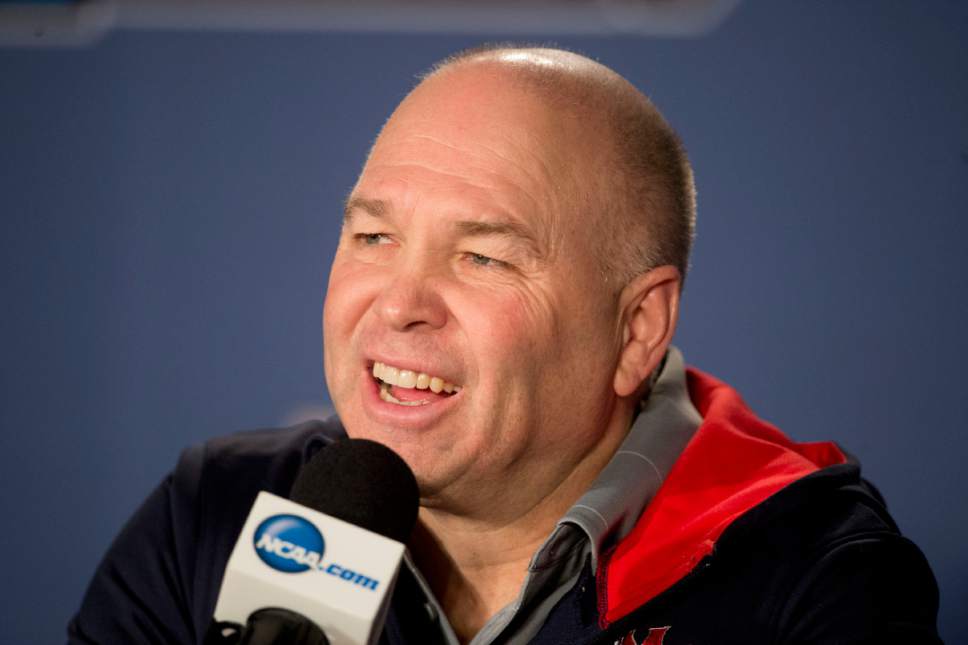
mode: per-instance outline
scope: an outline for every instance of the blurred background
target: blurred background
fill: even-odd
[[[689,362],[732,383],[758,412],[798,440],[834,439],[862,460],[865,474],[882,490],[899,525],[925,552],[941,585],[941,634],[949,643],[968,642],[968,484],[961,470],[968,452],[968,402],[959,375],[966,361],[968,202],[968,4],[953,0],[898,2],[654,0],[436,4],[425,2],[0,2],[0,469],[1,551],[9,556],[0,604],[5,643],[60,642],[96,564],[123,522],[173,465],[183,447],[216,435],[328,414],[321,362],[320,313],[343,200],[379,126],[425,68],[448,53],[486,41],[552,42],[584,53],[616,69],[651,96],[683,138],[695,165],[699,194],[699,230],[677,343]]]

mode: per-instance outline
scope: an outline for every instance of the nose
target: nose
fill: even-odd
[[[425,329],[429,330],[442,328],[447,323],[448,311],[440,291],[438,279],[424,262],[408,262],[395,267],[392,279],[388,280],[374,304],[378,314],[385,324],[396,331],[407,331]]]

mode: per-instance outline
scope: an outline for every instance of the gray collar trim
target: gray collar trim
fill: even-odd
[[[569,535],[576,526],[586,536],[591,546],[592,565],[596,570],[601,552],[610,544],[619,541],[630,532],[702,421],[701,417],[689,398],[684,361],[680,350],[670,347],[659,377],[625,440],[590,488],[559,521],[556,529],[532,560],[532,568],[544,568],[560,557],[563,545],[575,546],[575,536]]]

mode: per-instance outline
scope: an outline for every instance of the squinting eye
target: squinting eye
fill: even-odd
[[[483,266],[500,267],[507,265],[503,262],[478,253],[469,253],[468,256],[472,263],[479,266]]]
[[[381,233],[362,233],[354,235],[355,239],[366,245],[376,245],[388,243],[388,236]]]

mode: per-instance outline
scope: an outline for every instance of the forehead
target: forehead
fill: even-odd
[[[377,139],[355,192],[366,191],[366,196],[384,199],[388,195],[370,195],[373,191],[393,193],[392,199],[432,200],[485,209],[491,207],[521,218],[558,219],[567,214],[581,190],[578,184],[581,173],[575,160],[583,160],[585,143],[576,116],[557,109],[501,75],[485,69],[444,73],[425,81],[397,109]],[[415,204],[398,204],[402,208],[412,208]]]

